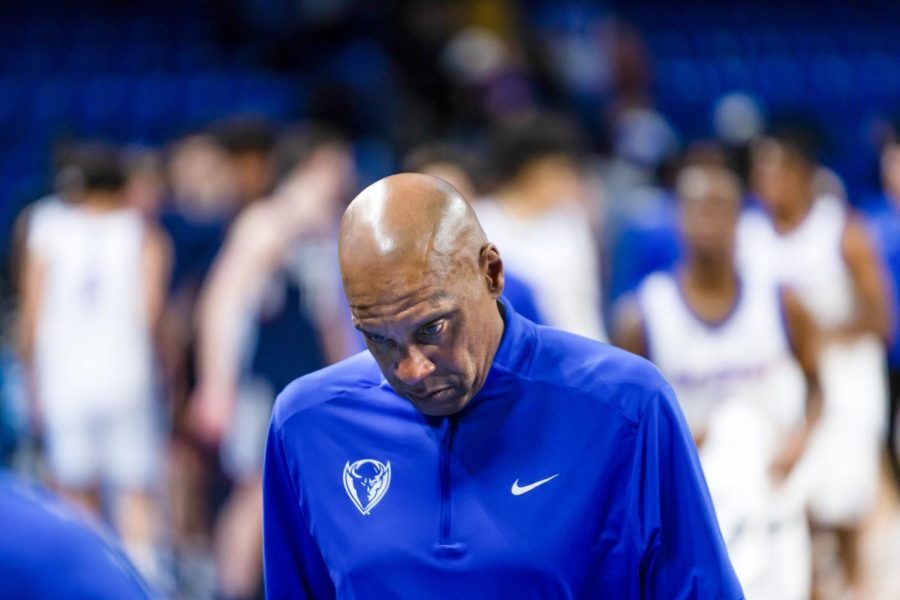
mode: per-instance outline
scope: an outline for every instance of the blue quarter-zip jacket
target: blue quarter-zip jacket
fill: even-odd
[[[535,324],[519,316],[504,302],[505,331],[484,386],[461,412],[447,418],[426,417],[391,389],[368,352],[294,381],[277,400],[268,437],[264,477],[265,584],[268,598],[452,599],[505,598],[675,598],[730,599],[743,597],[728,558],[692,441],[672,390],[651,363],[608,345]]]
[[[146,600],[157,597],[146,585],[116,542],[83,518],[81,513],[43,488],[14,478],[10,473],[0,470],[0,597],[4,600]]]

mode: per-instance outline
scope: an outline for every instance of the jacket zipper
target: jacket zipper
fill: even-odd
[[[440,466],[441,504],[440,519],[439,546],[451,546],[450,536],[451,532],[451,503],[452,499],[450,475],[450,456],[457,425],[456,419],[448,416],[448,427],[442,440],[440,459]]]

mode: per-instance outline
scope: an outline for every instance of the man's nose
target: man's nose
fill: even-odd
[[[418,384],[435,371],[435,365],[415,346],[410,346],[404,354],[399,359],[394,370],[394,375],[406,385],[411,386]]]

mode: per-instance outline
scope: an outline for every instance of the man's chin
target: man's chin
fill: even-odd
[[[459,412],[466,404],[467,398],[458,394],[457,390],[450,388],[438,392],[430,396],[424,398],[412,397],[407,397],[418,411],[428,416],[433,416],[437,417],[453,415]]]

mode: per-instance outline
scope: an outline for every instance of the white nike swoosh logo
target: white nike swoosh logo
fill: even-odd
[[[519,486],[519,480],[517,479],[513,484],[511,488],[511,493],[516,496],[524,494],[548,482],[557,477],[560,474],[555,474],[547,478],[524,486]]]

